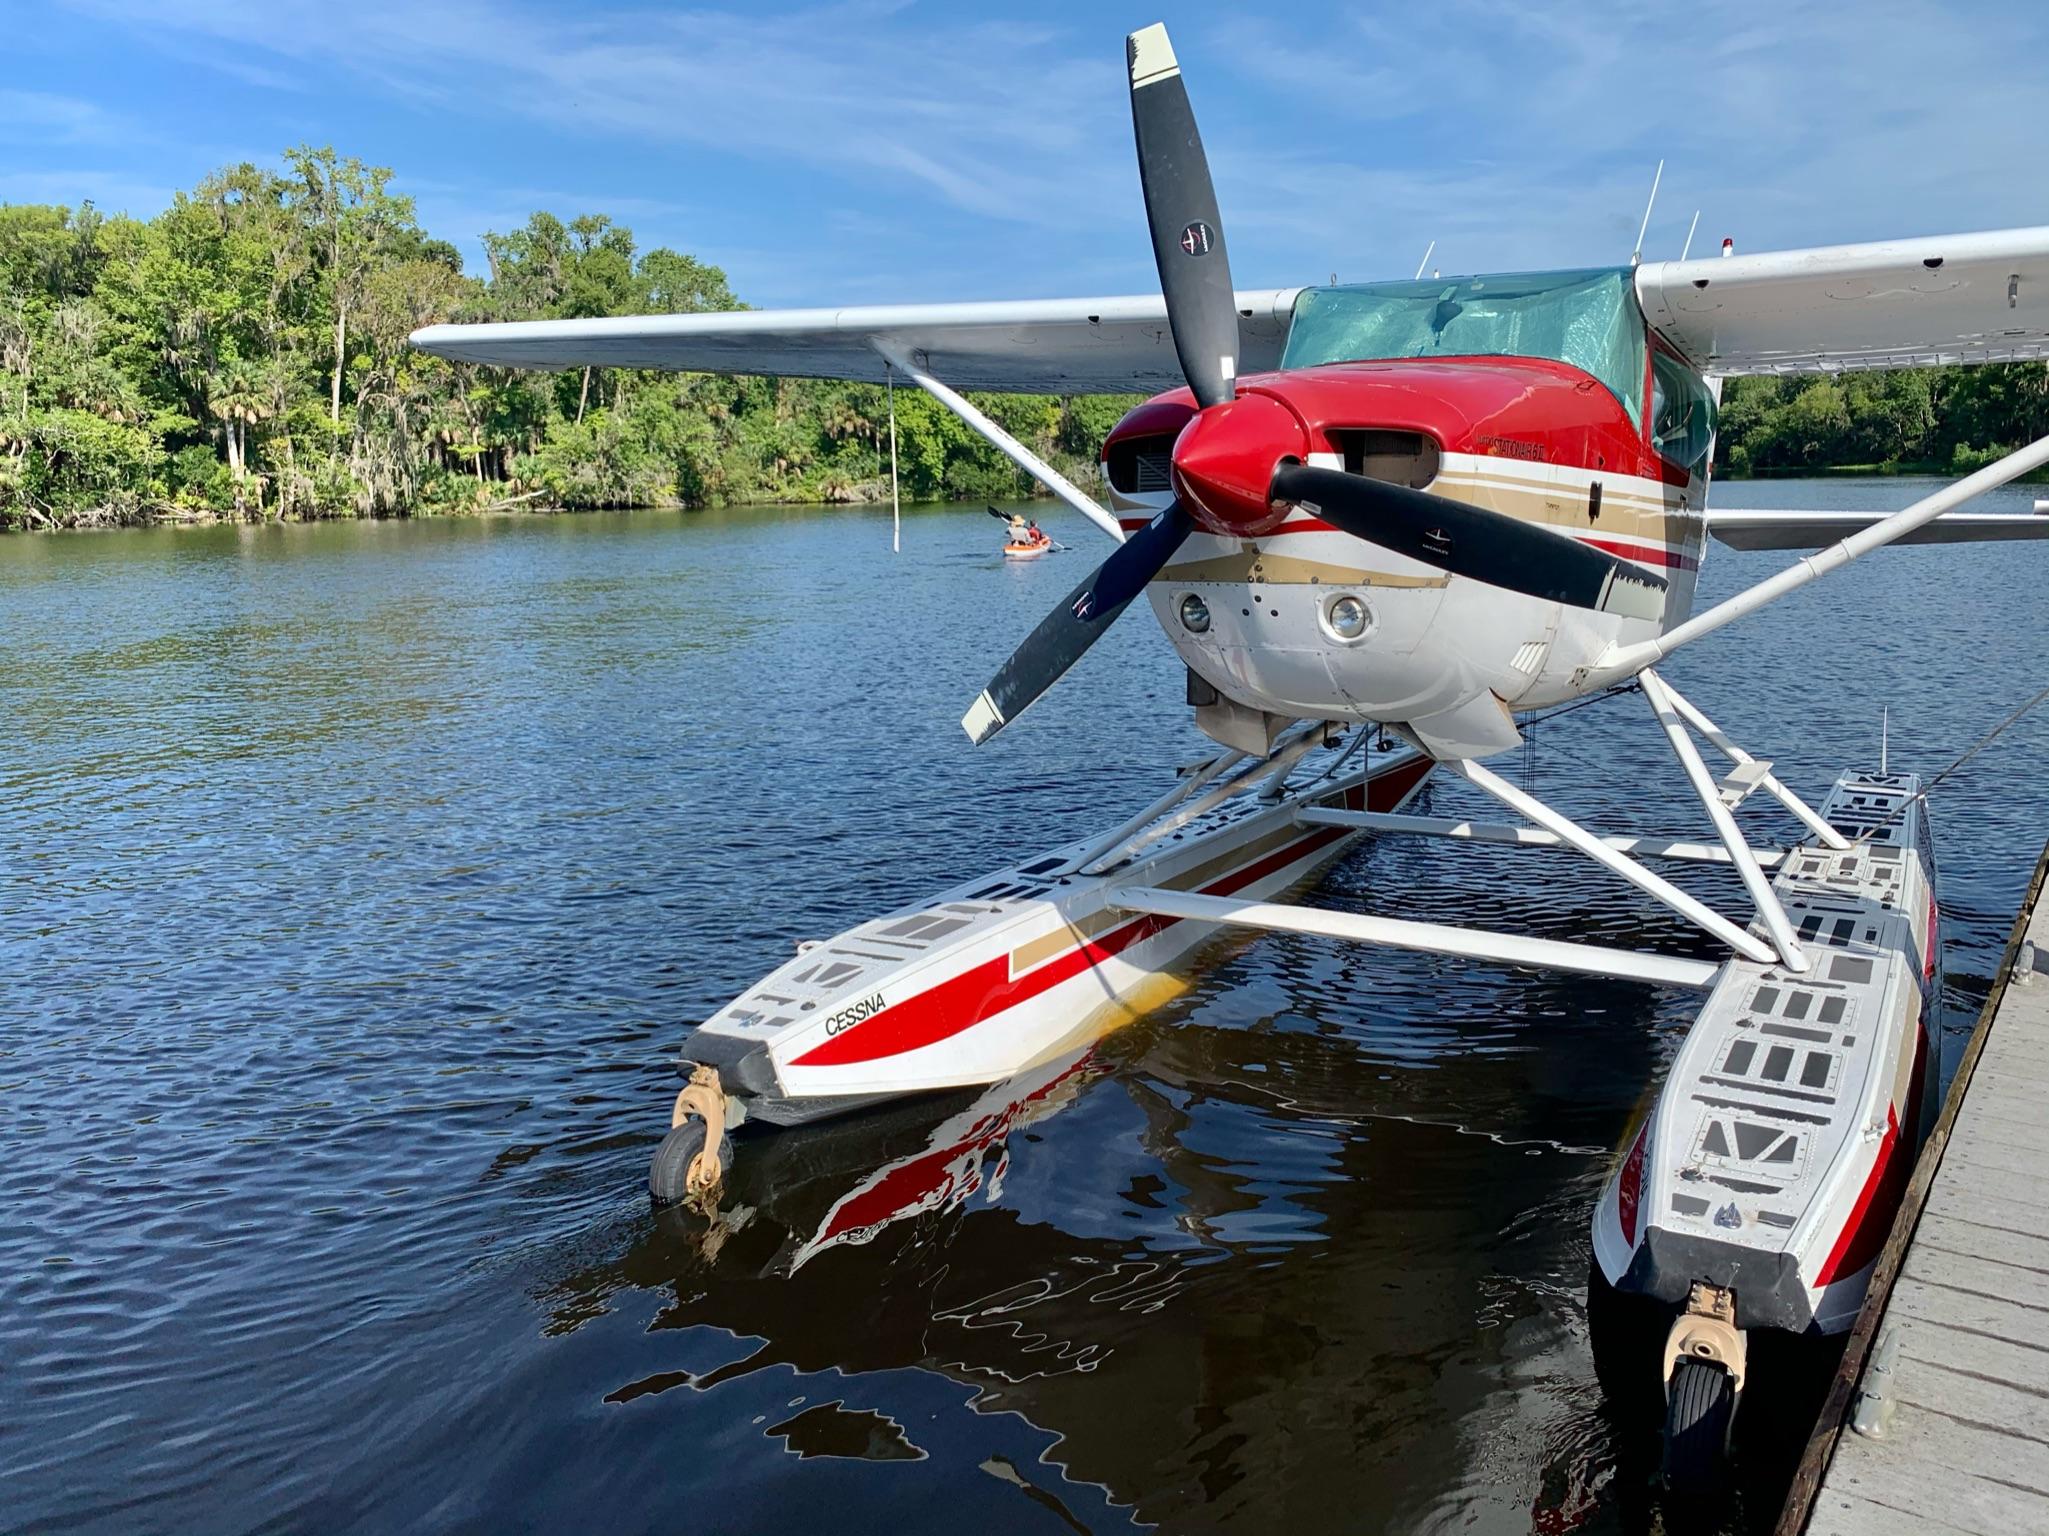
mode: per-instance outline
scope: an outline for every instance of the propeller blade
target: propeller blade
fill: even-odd
[[[1156,23],[1127,37],[1133,118],[1141,180],[1167,314],[1183,375],[1201,407],[1233,399],[1239,348],[1238,316],[1218,205],[1193,112],[1165,26]]]
[[[1177,502],[1169,506],[1123,544],[1041,621],[1004,664],[961,721],[964,729],[979,746],[1036,700],[1074,664],[1169,561],[1196,524]]]
[[[1298,503],[1344,531],[1450,573],[1570,606],[1654,620],[1663,616],[1667,584],[1663,578],[1555,530],[1452,499],[1338,470],[1284,463],[1274,474],[1270,493],[1274,500]]]

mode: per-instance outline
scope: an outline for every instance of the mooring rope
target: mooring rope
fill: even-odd
[[[1995,725],[1936,775],[1917,793],[1899,802],[1887,816],[1874,824],[1855,841],[1865,844],[1877,833],[1888,828],[1901,817],[1908,806],[1923,802],[1940,785],[1968,763],[2008,729],[2049,698],[2049,686],[2045,686]]]

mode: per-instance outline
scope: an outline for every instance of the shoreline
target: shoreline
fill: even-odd
[[[45,520],[41,525],[0,521],[0,535],[128,531],[145,529],[283,525],[573,515],[610,512],[669,511],[715,511],[728,506],[813,508],[872,507],[880,504],[869,500],[801,500],[797,501],[723,502],[698,507],[663,501],[630,506],[576,507],[561,504],[531,505],[503,502],[481,507],[343,515],[305,516],[179,508],[161,512],[110,514],[106,508],[74,521]],[[1716,473],[1715,483],[1744,483],[1784,480],[1886,480],[1904,478],[1956,479],[1960,473],[1954,466],[1929,463],[1782,468]],[[2011,485],[2049,484],[2049,466],[2016,478]],[[957,504],[962,498],[903,499],[904,508]],[[1051,501],[1050,495],[1024,499]]]

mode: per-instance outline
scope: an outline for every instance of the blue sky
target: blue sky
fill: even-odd
[[[2049,222],[2049,6],[2034,0],[1603,4],[1585,0],[1253,7],[1140,4],[654,4],[615,0],[0,0],[0,201],[79,201],[147,216],[210,169],[308,140],[393,167],[427,227],[479,262],[477,236],[520,224],[531,210],[610,213],[648,245],[668,244],[720,263],[750,303],[783,304],[1133,292],[1152,287],[1123,78],[1122,34],[1164,15],[1174,34],[1209,149],[1240,286],[1409,275],[1431,240],[1447,273],[1626,260],[1656,161],[1668,162],[1646,255],[1676,256],[1695,208],[1702,210],[1697,252],[1732,234],[1741,250]]]

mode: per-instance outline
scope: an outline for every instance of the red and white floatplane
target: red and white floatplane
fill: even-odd
[[[1817,811],[1671,686],[1657,666],[1680,648],[1886,544],[2043,536],[2049,518],[1956,510],[2049,459],[2044,438],[1894,514],[1708,510],[1708,472],[1722,377],[2049,358],[2049,228],[1616,267],[1250,292],[1234,290],[1214,191],[1174,51],[1157,25],[1127,40],[1138,159],[1162,292],[1155,296],[431,326],[414,344],[459,362],[524,367],[614,366],[837,378],[924,388],[1117,543],[1003,663],[962,721],[976,743],[1013,722],[1142,593],[1184,665],[1196,723],[1218,746],[1156,801],[1101,837],[1051,850],[805,949],[696,1028],[682,1049],[690,1076],[651,1176],[660,1201],[717,1185],[734,1124],[794,1125],[886,1099],[1039,1073],[1121,1013],[1144,1007],[1205,936],[1227,927],[1281,930],[1699,990],[1699,1020],[1594,1215],[1594,1312],[1616,1297],[1660,1309],[1662,1379],[1669,1480],[1711,1477],[1748,1378],[1748,1331],[1840,1332],[1853,1316],[1932,1106],[1937,919],[1924,808],[1911,778],[1846,774]],[[1727,954],[1718,962],[1323,909],[1290,898],[1363,835],[1451,837],[1579,854],[1700,926]],[[1708,842],[1596,835],[1484,765],[1523,740],[1517,717],[1625,686],[1639,690],[1715,836]],[[1152,392],[1104,445],[1105,506],[1063,478],[958,391]],[[1698,614],[1694,579],[1709,534],[1737,547],[1821,550]],[[1456,775],[1504,807],[1501,823],[1452,822],[1406,809],[1430,771]],[[1653,870],[1663,860],[1708,861],[1734,870],[1752,910],[1728,917]],[[1793,847],[1753,847],[1736,816],[1756,796],[1774,799],[1802,830]],[[930,1196],[896,1168],[869,1192],[858,1230]]]

